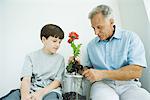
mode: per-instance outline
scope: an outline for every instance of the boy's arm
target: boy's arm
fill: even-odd
[[[44,88],[41,89],[37,91],[32,94],[32,99],[39,100],[41,100],[43,96],[47,94],[48,93],[50,93],[48,92],[54,89],[55,89],[60,86],[60,81],[56,80],[53,81],[53,82]]]
[[[26,76],[25,78],[24,76],[21,82],[21,86],[20,88],[21,94],[21,100],[27,100],[31,98],[30,90],[31,78],[30,76]]]
[[[42,89],[43,93],[46,94],[50,91],[59,87],[61,83],[59,82],[61,81],[55,80],[53,82],[46,87]]]
[[[52,90],[58,88],[60,85],[62,81],[62,77],[64,73],[65,67],[64,57],[61,62],[61,64],[59,70],[58,69],[57,74],[53,82],[52,82],[47,86],[45,88],[41,89],[40,90],[35,92],[35,93],[32,94],[32,99],[38,100],[42,99],[43,96]]]

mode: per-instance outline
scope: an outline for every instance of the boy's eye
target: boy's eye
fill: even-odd
[[[54,40],[53,40],[53,42],[58,42]]]

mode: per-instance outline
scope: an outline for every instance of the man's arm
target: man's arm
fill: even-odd
[[[137,65],[130,65],[122,67],[120,69],[116,70],[103,70],[89,69],[83,72],[83,75],[88,79],[92,81],[97,81],[105,79],[118,80],[127,80],[132,79],[139,78],[141,77],[143,68],[141,66]]]
[[[21,82],[21,88],[20,86],[21,94],[21,100],[30,100],[31,98],[30,91],[31,77],[29,76],[25,77],[24,76]]]
[[[104,77],[105,79],[120,80],[127,80],[132,79],[139,78],[143,75],[142,74],[143,67],[136,65],[127,65],[129,66],[125,66],[117,70],[111,70],[113,71],[109,70],[104,70]]]

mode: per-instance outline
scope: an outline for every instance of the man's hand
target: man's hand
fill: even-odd
[[[103,79],[104,79],[104,72],[100,70],[92,69],[88,69],[84,71],[82,75],[86,77],[86,78],[92,82],[99,81]]]

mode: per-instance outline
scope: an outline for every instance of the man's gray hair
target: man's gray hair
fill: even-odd
[[[88,18],[91,19],[97,14],[101,13],[105,18],[113,18],[113,14],[112,10],[109,6],[105,5],[98,5],[100,6],[95,7],[89,14]]]

